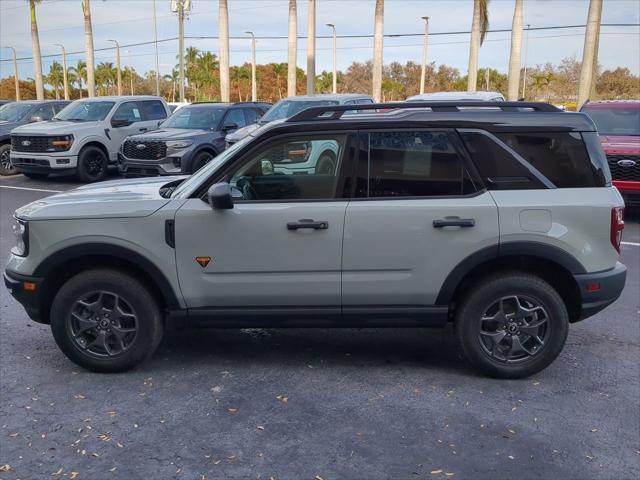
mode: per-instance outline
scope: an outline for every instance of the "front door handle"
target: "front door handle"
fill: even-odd
[[[467,228],[475,226],[475,219],[463,219],[459,217],[444,217],[446,218],[433,220],[433,227],[438,228],[451,227],[449,226]]]
[[[287,230],[310,229],[323,230],[328,229],[329,226],[328,221],[317,221],[310,219],[302,219],[297,222],[287,222]]]
[[[145,132],[148,131],[148,128],[143,127],[139,128],[140,133],[141,132]]]

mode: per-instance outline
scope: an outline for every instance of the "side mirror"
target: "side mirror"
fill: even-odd
[[[115,118],[111,120],[111,124],[113,128],[125,127],[130,125],[133,123],[129,120],[127,119],[117,119]]]
[[[228,183],[216,183],[210,187],[207,193],[210,206],[214,209],[233,209],[233,201],[231,187]]]
[[[274,173],[274,168],[273,164],[270,160],[266,159],[262,159],[261,162],[261,170],[262,176],[271,175]]]
[[[222,130],[226,132],[233,130],[237,130],[239,128],[237,123],[226,123],[222,125]]]
[[[40,122],[44,121],[44,118],[42,116],[38,115],[33,115],[35,116],[31,116],[29,120],[31,123]]]

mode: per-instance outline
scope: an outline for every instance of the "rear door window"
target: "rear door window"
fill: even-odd
[[[161,101],[155,100],[149,100],[140,102],[142,106],[143,113],[146,120],[161,120],[167,118],[166,111]]]
[[[32,116],[36,116],[40,117],[44,120],[51,120],[55,114],[54,109],[52,103],[46,103],[37,108],[32,114]]]
[[[241,128],[247,125],[244,114],[242,109],[234,108],[229,110],[224,120],[224,124],[236,124],[237,128]]]
[[[244,113],[247,125],[257,123],[259,117],[257,112],[253,109],[247,108],[248,109],[244,109]]]

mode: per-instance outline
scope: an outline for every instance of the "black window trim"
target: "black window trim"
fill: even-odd
[[[492,133],[482,129],[460,128],[456,130],[461,134],[466,133],[475,133],[483,135],[487,137],[502,148],[514,158],[540,182],[548,189],[555,189],[558,187],[552,182],[541,172],[508,145]]]
[[[369,128],[365,130],[359,130],[360,146],[362,154],[366,155],[367,163],[367,175],[370,176],[370,143],[369,136],[371,132],[426,131],[435,131],[446,132],[453,145],[463,162],[463,165],[471,177],[472,182],[477,186],[476,191],[467,194],[453,195],[422,196],[384,197],[369,197],[369,191],[367,190],[367,197],[356,197],[355,194],[357,167],[357,161],[353,161],[352,185],[350,201],[384,201],[431,200],[471,198],[484,194],[487,190],[485,185],[462,143],[462,141],[456,134],[456,129],[449,127],[404,127],[402,128]],[[367,189],[370,188],[367,181]]]
[[[353,142],[355,157],[359,155],[361,148],[359,141],[358,131],[350,129],[338,129],[325,131],[305,131],[284,133],[263,138],[259,143],[247,145],[248,149],[240,150],[235,157],[230,159],[208,178],[202,182],[188,198],[199,198],[207,203],[207,190],[216,183],[229,182],[229,175],[250,157],[267,145],[284,139],[302,136],[320,136],[341,135],[345,136],[345,144],[338,177],[338,186],[343,185],[347,178],[351,178],[351,186],[346,197],[342,198],[316,199],[251,200],[233,200],[236,204],[300,203],[325,203],[348,202],[353,199],[353,177],[355,170],[355,159],[346,154]]]

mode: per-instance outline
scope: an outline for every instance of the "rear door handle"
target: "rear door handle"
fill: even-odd
[[[316,221],[312,219],[302,219],[297,222],[287,222],[287,230],[310,229],[323,230],[328,229],[329,226],[328,221]]]
[[[464,219],[457,217],[444,217],[446,218],[433,220],[433,228],[442,228],[451,226],[467,228],[475,226],[475,219]]]

